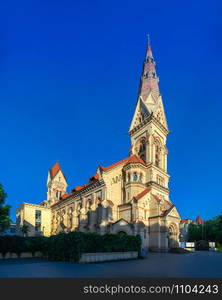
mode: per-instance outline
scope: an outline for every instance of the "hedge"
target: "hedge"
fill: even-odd
[[[36,251],[40,251],[46,259],[56,261],[67,261],[78,262],[82,253],[109,252],[113,252],[140,251],[141,247],[141,239],[139,235],[135,236],[130,235],[110,234],[101,235],[94,233],[85,233],[78,231],[67,233],[63,233],[47,237],[30,237],[8,236],[0,237],[0,252],[4,257],[7,252],[16,253],[19,257],[22,252],[30,252],[34,256]]]

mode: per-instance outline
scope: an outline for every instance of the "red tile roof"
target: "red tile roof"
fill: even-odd
[[[94,180],[98,180],[99,178],[99,174],[95,173],[97,174],[95,174],[89,178],[89,182],[93,181]]]
[[[196,223],[201,224],[203,223],[203,220],[199,217],[201,216],[197,216],[196,221]]]
[[[142,159],[135,155],[132,155],[129,159],[127,163],[140,163],[144,165],[145,165],[145,163]]]
[[[138,200],[142,198],[144,196],[149,192],[151,191],[149,190],[151,189],[147,188],[145,190],[140,193],[136,196],[134,197],[137,201]]]
[[[61,197],[62,201],[63,200],[67,198],[72,195],[74,194],[72,193],[68,193],[70,194],[63,194]]]
[[[77,185],[79,186],[74,187],[72,190],[72,192],[76,192],[79,191],[85,187],[83,186]]]
[[[165,202],[167,202],[171,207],[173,204],[171,202],[165,199],[164,198]]]
[[[161,201],[161,199],[157,196],[153,194],[152,195],[157,202],[160,203]]]
[[[61,168],[58,162],[56,162],[54,166],[50,169],[50,174],[51,178],[54,178],[59,171],[60,169],[61,171]]]
[[[106,167],[100,166],[102,170],[106,171],[111,169],[128,161],[129,157],[126,158],[111,165]]]
[[[145,165],[145,162],[141,159],[135,155],[133,155],[131,156],[126,158],[115,163],[111,165],[106,167],[100,166],[102,170],[106,171],[111,169],[117,166],[122,164],[133,163],[140,163],[144,165]]]
[[[181,219],[181,223],[187,223],[188,221],[188,219]]]

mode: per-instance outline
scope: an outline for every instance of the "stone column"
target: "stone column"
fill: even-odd
[[[85,208],[82,208],[80,212],[80,230],[84,231],[86,229],[84,228],[87,224],[87,212]]]
[[[96,230],[95,226],[97,223],[97,207],[98,207],[95,203],[91,206],[90,217],[90,225],[89,227],[91,232],[95,232]]]
[[[107,227],[107,206],[108,206],[105,200],[102,205],[102,217],[100,226],[100,230],[103,235],[104,232],[105,234],[107,230],[106,225]]]
[[[75,210],[73,213],[73,229],[74,229],[79,226],[78,221],[78,212]]]

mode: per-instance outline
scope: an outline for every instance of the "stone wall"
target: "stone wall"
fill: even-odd
[[[6,253],[7,254],[3,257],[1,253],[0,254],[0,259],[7,259],[14,258],[18,258],[17,254],[15,253],[8,253],[10,252]],[[28,252],[25,252],[21,253],[21,254],[19,258],[33,258],[32,253]],[[36,252],[34,257],[36,258],[38,257],[42,257],[42,253],[40,252]]]
[[[79,262],[82,263],[86,263],[101,262],[106,261],[121,260],[134,259],[138,258],[138,252],[136,251],[132,251],[130,252],[110,252],[104,253],[84,253],[82,254]]]

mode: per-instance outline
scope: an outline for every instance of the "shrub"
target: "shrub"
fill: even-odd
[[[115,234],[109,234],[101,235],[94,233],[86,233],[78,231],[67,233],[63,233],[47,237],[30,237],[8,236],[0,237],[0,252],[4,257],[7,252],[13,252],[20,256],[21,252],[30,252],[34,256],[37,251],[40,251],[44,257],[54,261],[67,261],[78,262],[82,253],[109,252],[113,252],[140,251],[141,247],[141,239],[139,235],[136,236]]]
[[[209,245],[208,241],[202,240],[200,240],[196,242],[195,245],[195,249],[198,250],[209,250]]]
[[[26,252],[31,252],[33,257],[34,257],[36,252],[42,252],[43,256],[46,254],[47,250],[47,239],[46,237],[42,237],[38,236],[39,237],[26,237],[25,240],[26,248]]]
[[[49,260],[78,262],[80,258],[82,253],[107,252],[115,252],[136,251],[140,252],[141,244],[141,240],[140,236],[120,235],[109,234],[101,235],[94,233],[85,233],[76,231],[65,234],[60,234],[52,236],[48,238],[48,252],[47,252]]]
[[[27,250],[25,242],[25,240],[23,237],[15,236],[4,236],[0,237],[0,252],[4,258],[7,252],[14,253],[16,253],[19,258],[21,253],[21,252],[25,252]]]

